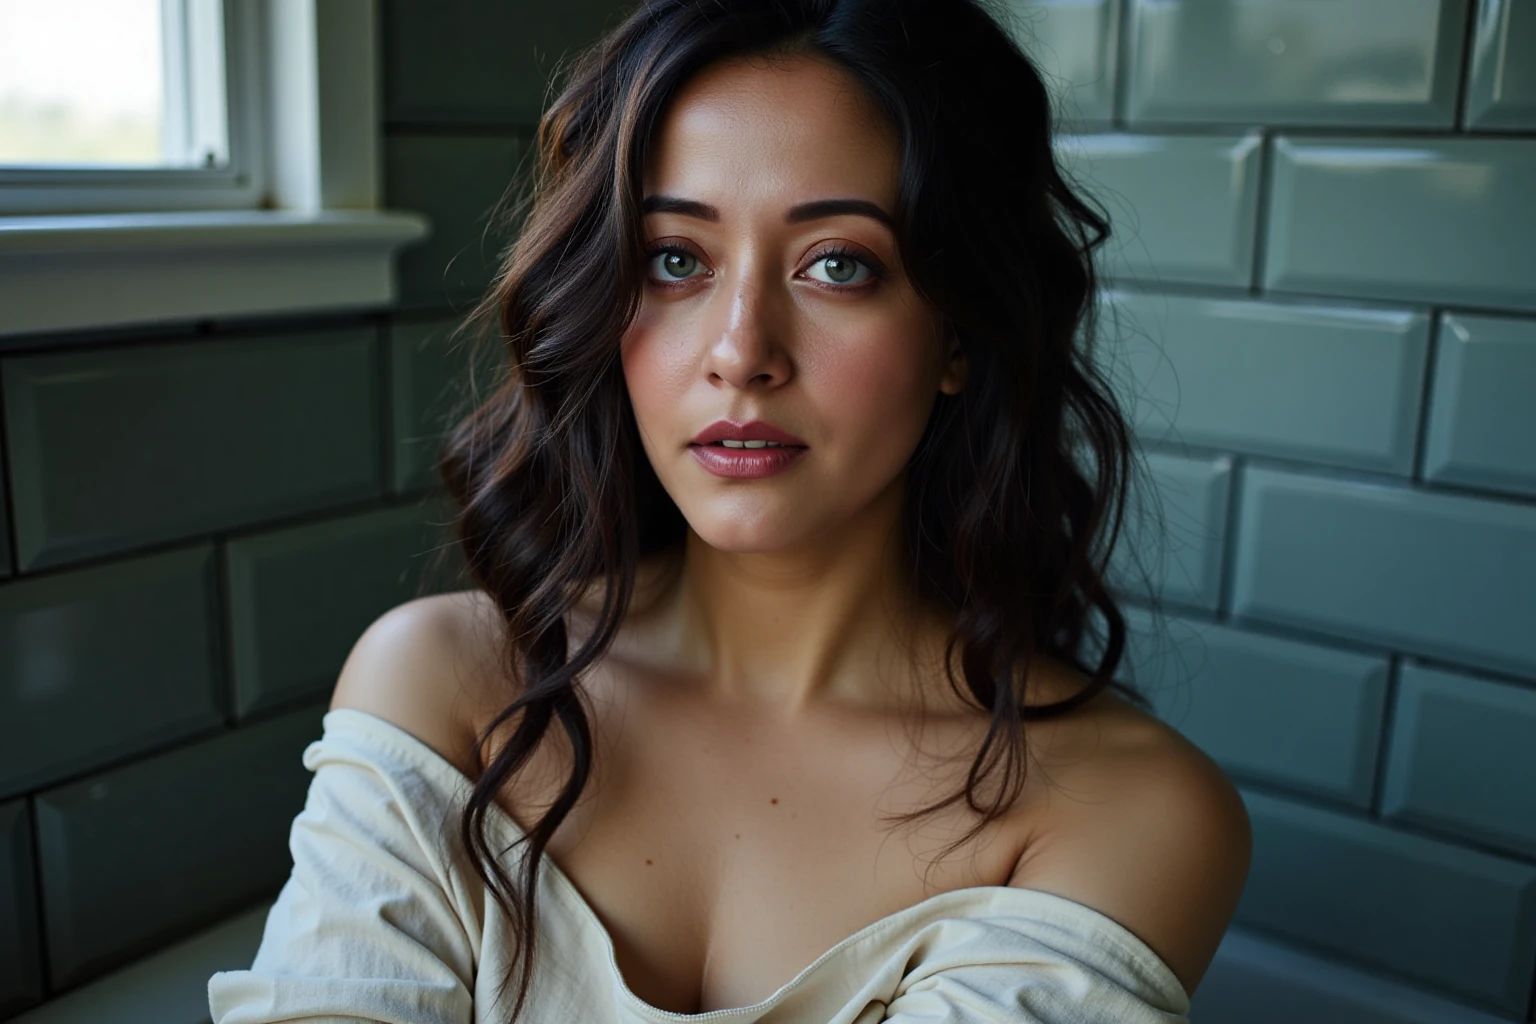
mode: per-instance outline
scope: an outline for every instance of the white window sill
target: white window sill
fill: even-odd
[[[428,220],[416,213],[364,210],[333,210],[310,214],[279,211],[236,211],[0,217],[0,336],[139,325],[195,319],[330,312],[386,306],[395,300],[394,251],[428,234]]]

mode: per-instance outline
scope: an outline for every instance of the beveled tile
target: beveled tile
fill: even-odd
[[[386,203],[391,207],[424,213],[432,222],[428,239],[402,250],[397,263],[401,306],[435,308],[464,307],[486,289],[499,262],[499,251],[512,236],[495,210],[515,181],[522,145],[516,137],[390,135],[384,142]]]
[[[391,122],[474,123],[514,123],[533,127],[544,109],[550,76],[562,58],[567,59],[613,24],[627,7],[616,0],[567,0],[554,4],[486,3],[473,0],[435,0],[427,5],[408,0],[384,0],[380,10],[385,116]]]
[[[428,561],[436,548],[449,542],[438,509],[412,504],[231,540],[227,555],[237,713],[242,716],[293,701],[322,699],[331,692],[347,655],[368,624],[391,607],[421,595]]]
[[[1392,981],[1375,971],[1357,969],[1336,958],[1317,955],[1235,926],[1227,932],[1191,1003],[1190,1020],[1205,1024],[1417,1024],[1508,1024],[1509,1017],[1496,1017],[1400,981]]]
[[[1169,601],[1214,611],[1219,605],[1229,500],[1233,471],[1230,457],[1195,458],[1152,452],[1144,457],[1154,490],[1148,494],[1141,479],[1132,491],[1125,524],[1114,562],[1116,585],[1126,593],[1146,602],[1151,594]]]
[[[1479,0],[1472,42],[1472,66],[1468,75],[1465,120],[1468,128],[1479,131],[1512,131],[1536,129],[1536,7],[1521,0]]]
[[[42,999],[44,992],[40,954],[37,945],[37,911],[32,853],[31,823],[25,800],[16,800],[0,805],[0,1014],[10,1015]]]
[[[56,988],[75,985],[278,891],[292,866],[287,840],[291,820],[301,811],[310,776],[300,760],[304,747],[320,737],[323,708],[316,705],[37,795],[37,814],[51,983]]]
[[[1273,140],[1273,179],[1263,284],[1267,289],[1364,299],[1398,300],[1418,304],[1449,304],[1516,311],[1536,309],[1529,268],[1536,264],[1536,203],[1530,202],[1531,182],[1536,180],[1536,140],[1475,138],[1306,138],[1281,136]]]
[[[419,492],[438,487],[435,463],[441,444],[452,426],[488,394],[500,352],[490,348],[473,349],[471,343],[480,344],[467,331],[455,337],[453,333],[461,322],[457,317],[423,322],[395,323],[390,330],[393,466],[392,489],[397,493]]]
[[[1300,628],[1466,665],[1536,677],[1536,632],[1530,628],[1530,610],[1536,602],[1536,505],[1436,493],[1400,486],[1248,466],[1243,473],[1234,573],[1233,616]]]
[[[1536,413],[1536,403],[1531,402],[1532,382],[1536,382],[1536,318],[1489,317],[1460,313],[1441,314],[1425,448],[1424,477],[1430,481],[1536,496]]]
[[[380,494],[378,340],[371,328],[221,340],[198,338],[178,343],[24,356],[2,362],[18,556],[24,571],[209,533]]]
[[[1130,65],[1126,113],[1129,121],[1302,125],[1388,126],[1451,129],[1454,119],[1469,0],[1352,0],[1348,3],[1257,2],[1208,4],[1184,0],[1129,0],[1126,30]]]
[[[1059,124],[1107,124],[1113,116],[1120,7],[1118,0],[1008,0],[1005,7],[1008,17],[1004,23],[1026,54],[1035,61],[1051,93]]]
[[[1500,1014],[1524,1014],[1536,963],[1536,866],[1395,830],[1364,819],[1244,791],[1254,835],[1252,867],[1236,916],[1238,923],[1323,950]]]
[[[0,585],[0,795],[20,792],[180,738],[219,727],[224,721],[225,703],[212,549],[211,545]]]
[[[1423,311],[1353,306],[1231,300],[1120,291],[1112,297],[1110,311],[1120,322],[1105,321],[1104,360],[1110,365],[1139,434],[1147,440],[1185,443],[1407,476],[1412,472],[1429,338],[1429,316]]]
[[[1100,254],[1101,266],[1109,277],[1154,288],[1165,282],[1249,286],[1253,274],[1262,140],[1260,134],[1175,136],[1107,133],[1058,137],[1055,151],[1067,177],[1105,205],[1112,225],[1112,237]]]
[[[1134,678],[1152,697],[1158,714],[1226,768],[1241,777],[1369,809],[1383,729],[1390,662],[1387,658],[1180,617],[1155,620],[1143,610],[1135,614]]]
[[[1390,761],[1387,766],[1382,811],[1390,819],[1427,826],[1536,859],[1536,688],[1483,679],[1409,663],[1403,666],[1397,701]]]

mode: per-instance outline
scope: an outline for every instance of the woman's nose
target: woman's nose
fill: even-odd
[[[786,308],[788,301],[781,288],[768,277],[770,273],[746,268],[716,294],[722,308],[713,319],[704,370],[711,382],[723,382],[739,389],[760,380],[769,386],[778,386],[788,380],[790,371]]]

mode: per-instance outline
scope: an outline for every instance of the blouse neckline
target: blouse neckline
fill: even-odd
[[[1160,988],[1183,992],[1182,982],[1152,949],[1120,923],[1092,907],[1047,891],[1017,886],[973,886],[944,891],[867,924],[834,944],[763,1000],[748,1005],[690,1014],[662,1009],[647,1002],[630,989],[618,965],[612,936],[589,901],[546,851],[540,856],[540,869],[551,878],[554,888],[600,937],[608,957],[612,979],[623,1000],[642,1015],[663,1022],[715,1022],[743,1014],[753,1021],[800,987],[826,963],[885,932],[951,903],[1016,904],[1016,913],[1026,917],[1031,910],[1053,917],[1072,916],[1092,929],[1096,939],[1116,947],[1119,952],[1154,975]],[[356,709],[340,708],[328,711],[321,722],[326,732],[349,722],[406,754],[416,769],[436,775],[457,796],[465,795],[474,782],[438,751],[402,727],[379,716]],[[486,808],[486,818],[523,842],[529,835],[505,809],[493,801]]]

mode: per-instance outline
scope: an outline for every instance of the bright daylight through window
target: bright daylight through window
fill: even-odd
[[[211,0],[0,0],[0,166],[15,168],[219,168],[228,164],[230,152],[226,92],[222,3]]]

